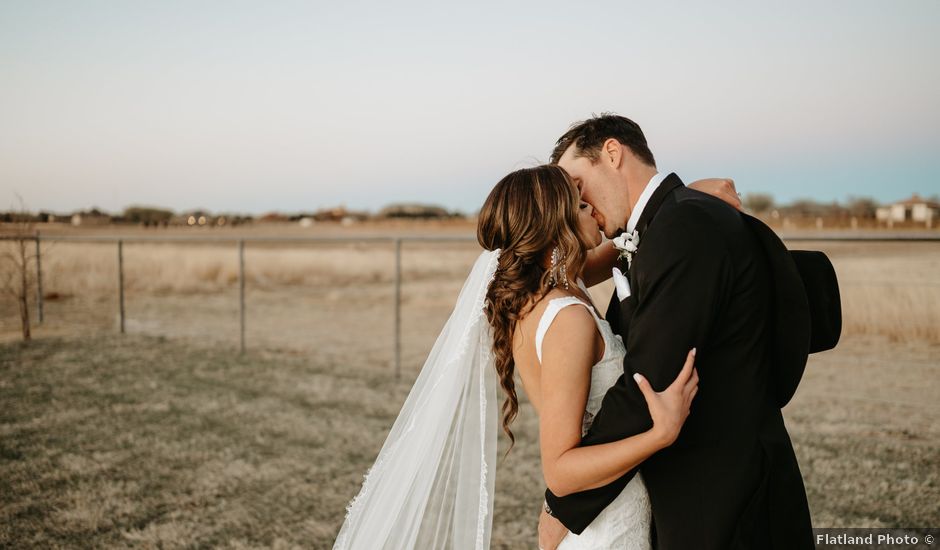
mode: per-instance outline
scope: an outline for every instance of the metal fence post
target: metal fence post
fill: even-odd
[[[123,241],[118,239],[118,264],[119,286],[119,299],[120,321],[120,333],[125,334],[125,315],[124,292],[123,256]]]
[[[402,240],[400,237],[395,239],[395,311],[394,315],[395,347],[395,355],[394,359],[395,375],[396,379],[400,377],[401,361],[401,250]]]
[[[245,343],[245,298],[244,300],[245,288],[244,259],[244,239],[239,239],[239,299],[240,331],[240,352],[244,353],[246,348]]]
[[[38,313],[38,323],[42,323],[44,319],[43,302],[43,291],[42,280],[41,259],[40,233],[37,229],[35,235],[36,256],[37,294],[36,296]]]

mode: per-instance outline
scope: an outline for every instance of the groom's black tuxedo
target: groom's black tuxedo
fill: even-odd
[[[756,229],[760,223],[711,196],[686,187],[675,174],[670,174],[652,195],[639,220],[640,243],[628,274],[633,294],[621,303],[614,293],[606,317],[627,346],[623,375],[609,391],[582,444],[589,445],[613,441],[648,430],[652,423],[646,403],[631,375],[636,371],[645,375],[656,391],[662,391],[675,379],[691,347],[697,347],[696,366],[700,375],[699,391],[676,443],[649,458],[640,468],[651,499],[656,547],[662,550],[701,550],[735,548],[796,550],[814,548],[807,500],[801,475],[780,409],[797,385],[809,349],[809,327],[799,326],[789,332],[777,322],[776,300],[791,300],[796,321],[804,320],[805,304],[780,295],[781,288],[797,288],[798,282],[780,278],[798,276],[794,270],[778,272],[778,265],[792,265],[782,244]],[[635,469],[607,486],[561,497],[545,492],[551,510],[573,533],[581,533],[633,478]],[[781,356],[781,335],[793,343],[792,358]],[[783,390],[776,381],[790,377]],[[780,370],[789,368],[800,371],[790,375]]]

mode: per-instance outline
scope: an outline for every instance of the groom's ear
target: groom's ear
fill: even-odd
[[[623,161],[623,147],[621,143],[613,138],[609,138],[604,143],[601,148],[600,160],[609,164],[613,169],[617,170],[620,168]]]

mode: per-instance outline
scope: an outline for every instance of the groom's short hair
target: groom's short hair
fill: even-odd
[[[632,151],[640,160],[649,165],[655,167],[655,159],[648,146],[645,136],[637,123],[625,117],[609,113],[603,113],[586,120],[573,124],[567,132],[558,139],[549,162],[556,165],[564,153],[573,143],[576,147],[575,155],[589,158],[593,164],[598,160],[601,147],[607,139],[613,138]]]

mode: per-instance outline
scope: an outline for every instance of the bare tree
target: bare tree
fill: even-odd
[[[860,218],[875,218],[878,203],[874,199],[867,197],[850,197],[846,208],[850,215]]]
[[[13,298],[18,305],[21,321],[23,341],[31,341],[31,328],[29,308],[29,296],[36,283],[33,269],[29,269],[37,260],[37,252],[30,252],[31,245],[35,242],[35,224],[31,214],[27,210],[21,196],[16,194],[20,208],[11,212],[11,222],[4,225],[4,236],[7,240],[0,256],[0,292]]]

